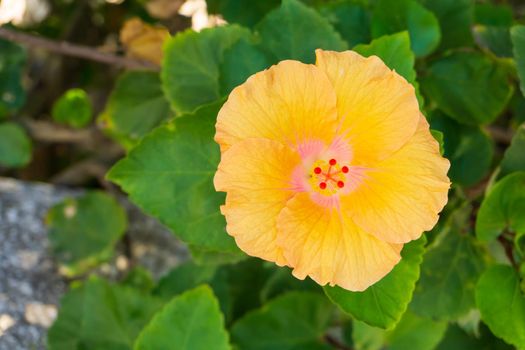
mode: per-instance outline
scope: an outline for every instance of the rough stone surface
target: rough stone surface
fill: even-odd
[[[68,196],[79,196],[81,191],[59,188],[44,184],[26,183],[8,179],[0,178],[0,350],[8,350],[45,349],[47,329],[55,318],[60,299],[67,289],[67,281],[58,273],[59,269],[49,251],[49,244],[43,219],[51,206]],[[181,243],[154,219],[147,217],[131,204],[122,200],[128,212],[129,224],[129,242],[132,260],[149,269],[156,278],[187,257],[187,251]],[[122,252],[117,254],[114,261],[103,266],[99,272],[110,276],[116,276],[128,267],[129,262]]]

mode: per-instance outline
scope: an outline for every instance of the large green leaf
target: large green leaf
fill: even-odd
[[[224,320],[217,301],[211,290],[208,286],[201,286],[174,298],[156,314],[148,325],[142,331],[135,343],[134,350],[207,350],[211,349],[218,350],[231,350],[227,333],[224,327]]]
[[[519,349],[525,349],[525,298],[520,288],[520,281],[518,273],[509,266],[497,265],[491,267],[483,274],[478,283],[476,289],[476,302],[481,314],[482,319],[488,326],[493,333],[507,342],[514,345]]]
[[[198,33],[191,30],[187,30],[176,35],[168,40],[165,45],[161,76],[163,89],[174,111],[178,113],[188,113],[192,112],[201,105],[215,101],[221,97],[220,78],[220,65],[223,59],[224,51],[233,45],[241,38],[249,38],[252,34],[246,29],[233,24],[206,29]]]
[[[221,14],[225,20],[231,23],[239,23],[246,26],[252,27],[262,19],[266,13],[279,6],[281,0],[252,0],[248,1],[244,0],[206,0],[208,7],[208,13]]]
[[[490,170],[491,165],[494,153],[494,147],[493,142],[489,135],[479,127],[475,126],[462,125],[453,120],[437,110],[431,114],[430,123],[432,128],[441,131],[444,137],[444,143],[445,157],[451,161],[451,167],[448,174],[453,182],[462,186],[471,186],[476,184],[486,176]]]
[[[510,27],[488,26],[480,25],[476,25],[473,29],[474,36],[478,45],[483,48],[492,51],[496,56],[503,57],[513,57],[512,47],[513,49],[510,32]]]
[[[323,349],[322,338],[329,326],[332,317],[333,309],[328,301],[322,295],[303,292],[292,292],[279,297],[271,301],[259,309],[248,314],[233,325],[231,332],[234,343],[244,350],[303,350]]]
[[[366,8],[357,1],[331,1],[333,2],[323,3],[319,8],[319,12],[328,19],[328,20],[341,35],[344,40],[346,40],[350,47],[352,47],[358,44],[369,42],[371,38],[370,27],[370,16]]]
[[[169,104],[162,91],[160,79],[158,73],[142,71],[133,71],[125,73],[119,77],[109,99],[104,111],[100,117],[101,123],[108,133],[124,144],[128,148],[137,144],[140,139],[170,116],[170,109]]]
[[[12,168],[17,168],[26,166],[30,162],[32,153],[32,145],[30,140],[24,129],[13,123],[8,122],[4,123],[0,123],[0,166]]]
[[[242,39],[224,52],[224,56],[223,61],[220,67],[220,74],[221,92],[225,95],[229,94],[235,87],[245,82],[247,78],[253,74],[263,70],[269,67],[271,63],[270,60],[264,52],[247,40]]]
[[[54,206],[47,214],[46,221],[49,228],[49,237],[52,249],[60,262],[65,265],[67,273],[73,275],[83,272],[97,263],[112,256],[114,246],[118,240],[124,233],[127,224],[126,213],[116,200],[103,192],[91,192],[78,199],[70,198]]]
[[[471,28],[473,24],[474,16],[474,0],[419,0],[424,6],[435,14],[439,22],[441,30],[441,43],[439,47],[440,50],[445,50],[453,48],[471,45],[473,41],[471,32]]]
[[[459,327],[453,324],[450,324],[444,337],[435,350],[513,350],[514,348],[508,345],[493,335],[484,324],[481,324],[480,335],[473,335],[469,336],[466,332]]]
[[[525,95],[525,25],[516,25],[511,28],[511,38],[513,45],[514,58],[515,58],[517,66],[518,75],[520,79],[520,84],[521,90],[523,95]]]
[[[207,283],[215,276],[216,266],[212,265],[198,265],[191,261],[188,261],[176,267],[160,279],[154,291],[155,294],[163,297],[164,298],[170,298],[185,291],[196,287],[201,284]]]
[[[478,238],[482,240],[489,240],[494,239],[506,230],[521,234],[525,233],[525,172],[516,172],[505,177],[494,185],[487,194],[480,207],[476,221],[476,233]]]
[[[353,50],[366,57],[374,55],[380,57],[389,68],[394,70],[412,84],[416,84],[416,72],[414,68],[415,58],[414,54],[410,48],[410,39],[407,31],[390,35],[386,35],[373,40],[370,44],[364,45],[364,44],[354,47]]]
[[[410,306],[412,311],[422,316],[443,320],[456,319],[466,314],[474,307],[474,291],[475,285],[485,266],[483,253],[471,235],[461,232],[459,228],[466,224],[465,221],[460,225],[449,223],[447,228],[439,235],[427,251],[421,269],[421,277],[416,287],[413,300]]]
[[[416,282],[419,278],[420,266],[425,249],[426,237],[422,236],[421,238],[404,246],[402,253],[402,260],[396,265],[392,271],[381,280],[362,292],[351,292],[338,287],[333,287],[325,286],[324,289],[328,297],[345,312],[353,316],[353,317],[370,325],[386,329],[392,329],[397,323],[407,308],[412,296]]]
[[[514,20],[513,17],[513,10],[511,6],[504,4],[478,3],[476,3],[474,8],[475,16],[475,22],[482,25],[491,26],[506,27],[511,26]]]
[[[82,128],[89,124],[92,119],[93,109],[91,101],[85,91],[81,89],[75,88],[67,91],[55,102],[52,111],[52,116],[55,121],[59,123],[68,125],[74,128]]]
[[[518,129],[513,137],[511,144],[507,149],[504,154],[504,156],[500,165],[500,172],[498,175],[501,177],[516,171],[525,171],[525,124],[522,124]]]
[[[315,60],[315,50],[319,48],[323,49],[340,51],[347,48],[347,44],[334,29],[327,20],[314,10],[303,4],[297,0],[283,0],[281,7],[269,13],[259,24],[257,28],[262,40],[261,45],[274,55],[277,60],[293,59],[312,64]]]
[[[141,330],[149,321],[156,311],[162,306],[162,302],[133,288],[111,285],[103,280],[96,278],[92,278],[81,286],[70,290],[62,299],[58,317],[48,333],[48,350],[77,350],[81,349],[98,350],[131,350],[135,339]]]
[[[412,49],[418,57],[427,55],[436,49],[439,43],[441,35],[438,21],[432,12],[429,11],[420,4],[414,0],[398,0],[394,1],[388,0],[379,0],[375,2],[372,20],[372,33],[374,37],[379,37],[386,34],[391,34],[402,31],[408,30]]]
[[[408,349],[427,350],[433,350],[443,337],[447,328],[447,322],[441,321],[435,321],[428,319],[422,318],[411,312],[407,311],[393,330],[388,331],[370,326],[362,322],[356,321],[353,328],[353,338],[357,349],[364,350],[378,350],[382,349],[389,350],[404,350]]]
[[[436,102],[439,108],[459,122],[465,124],[475,125],[491,123],[499,116],[506,106],[512,95],[513,89],[509,82],[506,69],[482,54],[473,52],[456,52],[432,63],[427,74],[421,81],[422,87],[425,94]],[[486,88],[490,86],[490,93]]]
[[[0,119],[13,112],[15,112],[22,107],[26,99],[25,91],[22,85],[22,78],[21,76],[25,65],[26,57],[26,52],[19,46],[11,42],[3,40],[0,40]]]
[[[172,123],[158,128],[144,138],[140,144],[130,152],[128,156],[116,164],[108,174],[108,178],[122,187],[129,195],[132,201],[149,214],[157,218],[171,229],[178,236],[187,243],[215,251],[222,251],[241,254],[232,237],[227,234],[225,229],[226,223],[220,212],[220,205],[224,203],[224,194],[214,191],[213,179],[220,157],[219,146],[213,141],[215,118],[223,101],[200,108],[193,114],[182,116]]]

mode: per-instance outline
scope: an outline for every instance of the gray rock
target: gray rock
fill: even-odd
[[[81,195],[81,191],[54,187],[50,185],[20,182],[15,180],[0,178],[0,350],[8,350],[45,349],[47,327],[51,325],[56,315],[60,299],[67,289],[67,282],[59,273],[59,268],[50,253],[46,229],[43,220],[49,208],[66,197]],[[113,278],[118,277],[128,269],[129,260],[148,268],[156,279],[188,256],[186,248],[166,229],[155,220],[146,216],[124,199],[120,200],[127,210],[129,221],[129,244],[127,248],[132,254],[125,258],[123,246],[119,247],[119,252],[113,261],[101,267],[99,272]]]

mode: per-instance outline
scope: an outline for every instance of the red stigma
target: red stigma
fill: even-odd
[[[332,166],[337,164],[337,161],[334,159],[330,159],[329,162],[330,166],[331,164]]]
[[[344,182],[342,181],[338,181],[337,185],[339,188],[343,188],[344,186]]]
[[[320,188],[322,189],[326,189],[327,185],[325,182],[321,182],[319,185]]]
[[[341,169],[342,172],[344,173],[348,173],[349,169],[347,166],[343,166]]]
[[[316,174],[320,174],[322,171],[323,170],[319,167],[317,167],[314,169],[314,173]]]

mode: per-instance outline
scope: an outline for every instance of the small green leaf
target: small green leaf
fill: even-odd
[[[11,168],[18,168],[26,166],[30,162],[32,153],[32,145],[30,140],[24,129],[13,123],[9,123],[0,123],[0,166]]]
[[[402,31],[408,30],[412,49],[418,58],[429,54],[436,49],[439,44],[441,36],[438,20],[433,13],[429,11],[420,4],[414,0],[398,0],[394,1],[388,0],[379,0],[375,2],[372,20],[372,33],[374,37],[379,37],[386,34],[391,34]]]
[[[442,132],[444,139],[444,154],[451,162],[451,167],[448,175],[454,183],[464,186],[471,186],[476,184],[486,176],[490,170],[491,165],[494,153],[494,147],[492,139],[479,127],[462,125],[453,120],[442,113],[438,111],[431,114],[430,123],[432,128]]]
[[[100,121],[104,129],[122,143],[128,149],[135,145],[148,133],[171,116],[169,104],[162,92],[160,79],[158,73],[137,71],[133,71],[125,73],[119,77],[109,99],[104,111],[100,117]]]
[[[226,223],[219,206],[224,203],[224,194],[214,191],[213,179],[220,157],[219,147],[213,140],[215,120],[223,101],[214,104],[202,107],[193,114],[182,116],[172,123],[158,128],[144,138],[140,144],[129,153],[127,157],[117,163],[109,172],[108,178],[123,188],[134,202],[147,213],[157,218],[185,242],[205,249],[242,255],[231,236],[226,233]]]
[[[170,298],[185,291],[196,287],[201,284],[208,283],[213,277],[215,275],[216,267],[212,265],[198,265],[190,261],[188,261],[170,271],[167,275],[163,276],[158,283],[153,293],[164,298]]]
[[[233,325],[231,332],[234,343],[244,350],[296,350],[300,349],[309,350],[325,348],[320,340],[330,325],[333,309],[328,301],[322,295],[303,292],[290,292],[269,302],[261,308],[248,314]]]
[[[474,0],[419,0],[427,9],[434,13],[439,22],[441,31],[441,43],[438,50],[444,51],[448,49],[465,46],[470,46],[473,41],[471,31],[474,19]]]
[[[433,350],[443,337],[447,328],[447,322],[428,319],[423,318],[409,311],[407,311],[393,330],[387,331],[370,326],[362,322],[354,322],[353,336],[357,349],[366,350],[378,350],[382,349],[395,350],[417,349],[418,350]]]
[[[69,291],[62,299],[58,316],[48,334],[48,350],[68,350],[91,349],[131,350],[135,339],[141,330],[149,321],[156,311],[162,306],[162,302],[136,289],[110,284],[98,278],[91,278],[82,285]]]
[[[525,171],[525,124],[522,124],[518,129],[513,137],[511,144],[507,150],[505,151],[503,159],[500,165],[500,171],[499,176],[502,177],[513,172],[520,171]]]
[[[422,88],[425,95],[435,101],[441,110],[461,123],[475,125],[491,123],[502,113],[512,95],[513,89],[509,82],[506,69],[482,54],[473,52],[457,52],[433,62],[428,71],[421,81]],[[487,86],[490,86],[490,93],[487,93]]]
[[[508,5],[504,5],[487,3],[476,3],[475,6],[475,19],[476,23],[481,24],[487,26],[499,26],[506,27],[511,26],[514,20],[512,7]]]
[[[480,248],[470,235],[463,233],[453,224],[449,224],[428,249],[421,267],[421,277],[416,287],[411,307],[412,311],[422,316],[442,320],[454,320],[466,314],[474,307],[474,291],[475,285],[485,266],[484,258]],[[464,224],[457,226],[463,227]]]
[[[203,30],[199,33],[189,30],[179,33],[167,41],[164,48],[164,58],[161,75],[163,89],[175,113],[190,113],[195,111],[197,107],[217,100],[221,97],[220,80],[220,64],[223,59],[224,51],[235,44],[241,38],[250,38],[251,34],[248,30],[236,25],[226,25]]]
[[[370,16],[366,8],[362,5],[356,2],[348,1],[332,1],[334,2],[322,3],[319,8],[319,11],[334,27],[341,35],[344,40],[352,47],[356,45],[369,42],[371,40],[370,25]]]
[[[473,29],[474,36],[478,45],[484,49],[492,51],[496,56],[501,57],[512,57],[513,53],[512,49],[513,49],[509,27],[488,26],[480,25],[476,25]]]
[[[438,141],[440,149],[440,154],[443,155],[445,150],[444,147],[444,134],[440,131],[431,129],[430,131],[433,137]]]
[[[525,313],[525,299],[520,289],[519,275],[511,266],[497,265],[491,267],[484,272],[479,281],[476,288],[476,302],[481,314],[482,319],[488,326],[493,333],[508,343],[513,345],[520,349],[525,348]]]
[[[55,103],[52,110],[52,116],[55,122],[73,127],[74,128],[82,128],[89,124],[92,119],[93,110],[91,102],[86,92],[81,89],[76,88],[66,91]]]
[[[313,63],[315,60],[315,50],[319,48],[329,50],[341,51],[346,49],[347,45],[326,19],[314,10],[303,4],[297,0],[283,0],[281,7],[269,13],[256,28],[261,36],[262,41],[261,45],[274,55],[277,60],[293,59],[301,61],[305,63]]]
[[[102,192],[91,192],[78,199],[69,198],[51,208],[47,215],[46,220],[49,230],[49,237],[53,251],[61,263],[65,265],[67,275],[73,275],[83,273],[88,269],[112,256],[114,246],[118,240],[124,233],[127,224],[126,213],[115,199]]]
[[[263,70],[270,66],[270,61],[266,54],[247,40],[242,39],[229,48],[224,53],[224,57],[220,67],[221,85],[221,91],[223,95],[227,95],[237,86],[245,82],[247,78],[253,74]]]
[[[19,110],[24,104],[26,100],[26,94],[22,84],[22,75],[26,60],[26,51],[19,46],[9,41],[0,40],[0,120],[10,114]]]
[[[211,349],[218,350],[230,350],[228,335],[224,327],[224,320],[217,301],[211,290],[208,286],[201,286],[174,298],[160,311],[156,314],[148,325],[142,331],[135,343],[134,350],[207,350]]]
[[[525,172],[516,172],[505,177],[494,185],[487,194],[480,207],[476,221],[476,231],[477,237],[481,240],[490,240],[494,239],[506,230],[509,230],[516,233],[525,233]]]
[[[525,97],[525,25],[516,25],[511,28],[511,38],[513,45],[513,49],[514,57],[516,61],[517,69],[520,80],[520,85],[522,93]]]
[[[212,14],[221,14],[225,20],[231,23],[238,23],[245,26],[252,27],[256,24],[271,10],[279,6],[281,0],[252,0],[248,1],[244,0],[206,0],[207,4],[208,12]]]
[[[386,35],[373,40],[370,44],[364,45],[359,45],[353,48],[353,50],[366,57],[374,55],[380,57],[389,68],[394,70],[412,84],[416,84],[416,72],[414,68],[415,58],[414,54],[410,48],[410,39],[407,31],[390,35]]]
[[[381,280],[362,292],[351,292],[338,287],[333,287],[325,286],[324,290],[328,297],[345,312],[350,314],[355,318],[372,326],[379,327],[385,329],[391,329],[398,323],[406,309],[412,297],[416,282],[419,278],[420,266],[425,248],[426,237],[422,236],[421,238],[404,246],[401,254],[403,259],[396,265],[392,271]]]

